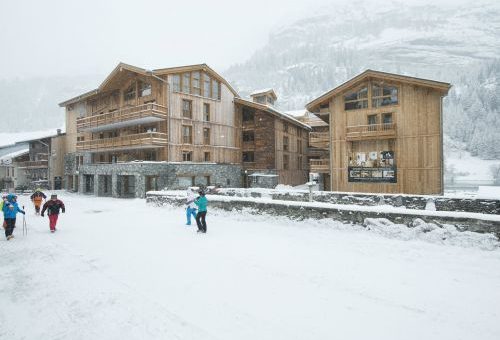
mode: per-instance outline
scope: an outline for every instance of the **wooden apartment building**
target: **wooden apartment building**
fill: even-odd
[[[241,107],[243,106],[238,94],[226,80],[205,64],[159,69],[150,71],[129,65],[120,63],[96,89],[61,103],[66,109],[66,157],[64,167],[66,189],[102,196],[127,197],[143,197],[146,191],[167,188],[176,189],[194,185],[203,186],[214,185],[239,187],[243,185],[248,154],[242,152],[242,144],[248,144],[243,135]],[[272,166],[266,164],[265,169],[273,168],[278,171],[279,184],[296,184],[295,174],[303,177],[307,170],[303,159],[297,164],[299,153],[292,151],[297,146],[287,145],[290,149],[284,150],[279,146],[268,155],[268,161],[278,159]],[[266,103],[259,106],[263,114],[258,119],[276,118],[280,115]],[[300,131],[292,127],[288,133],[290,138]],[[283,141],[280,136],[275,145],[280,145]],[[282,125],[276,124],[272,128],[282,129]],[[298,123],[289,120],[290,127]],[[287,120],[282,116],[276,122]],[[259,105],[249,101],[246,105]],[[302,129],[308,128],[298,122]],[[299,165],[301,171],[294,171]]]
[[[330,175],[330,186],[332,191],[384,193],[428,194],[443,194],[442,98],[447,95],[451,85],[447,83],[375,71],[368,70],[315,99],[305,106],[330,125],[329,146],[329,157],[319,160],[317,171]]]
[[[274,108],[274,102],[278,99],[272,88],[267,90],[257,91],[251,94],[251,100],[235,98],[237,115],[241,120],[241,136],[242,166],[245,174],[243,183],[245,187],[262,186],[266,182],[268,187],[274,187],[278,184],[285,184],[294,186],[306,183],[309,174],[307,153],[309,133],[311,127],[287,114],[281,112]]]

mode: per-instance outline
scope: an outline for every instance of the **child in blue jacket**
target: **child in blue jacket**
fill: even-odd
[[[205,218],[207,213],[207,206],[208,202],[204,192],[200,189],[199,194],[200,196],[196,199],[194,203],[198,206],[198,212],[196,216],[196,220],[198,228],[197,232],[206,233],[207,231],[207,226]]]
[[[17,201],[17,197],[13,194],[8,194],[6,203],[5,201],[3,207],[4,218],[6,225],[5,234],[8,241],[14,237],[12,234],[15,227],[16,220],[16,216],[18,212],[22,213],[24,215],[26,212],[19,208]]]

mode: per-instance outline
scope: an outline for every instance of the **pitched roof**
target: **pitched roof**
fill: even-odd
[[[149,70],[120,62],[103,81],[98,88],[85,93],[60,103],[59,106],[64,107],[103,92],[106,90],[106,86],[111,83],[114,78],[124,70],[129,72],[146,76],[158,76],[167,74],[178,73],[200,70],[210,74],[212,77],[225,84],[236,97],[240,96],[229,83],[221,76],[206,64],[200,64],[150,70]]]
[[[239,104],[251,107],[260,110],[267,112],[284,119],[294,124],[302,127],[309,130],[313,130],[310,126],[302,122],[291,116],[277,110],[273,107],[268,105],[258,103],[240,98],[235,98],[235,104]]]
[[[413,77],[390,73],[372,70],[368,69],[360,74],[338,86],[306,104],[306,108],[310,111],[314,111],[314,108],[321,103],[356,84],[368,78],[380,78],[394,81],[414,84],[418,86],[430,87],[447,94],[452,84],[426,79]]]

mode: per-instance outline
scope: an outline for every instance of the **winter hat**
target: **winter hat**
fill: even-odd
[[[203,192],[204,191],[200,189],[198,192],[198,193],[203,196],[206,194]]]
[[[56,194],[52,194],[51,197],[51,199],[57,199],[57,195]]]

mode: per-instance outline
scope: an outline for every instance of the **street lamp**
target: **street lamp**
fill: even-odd
[[[167,100],[168,122],[168,150],[167,161],[169,162],[171,158],[170,153],[171,155],[171,106],[170,104],[171,100],[170,85],[167,80],[164,79],[154,74],[152,70],[148,70],[144,71],[150,76],[166,84],[166,96],[165,96]]]

